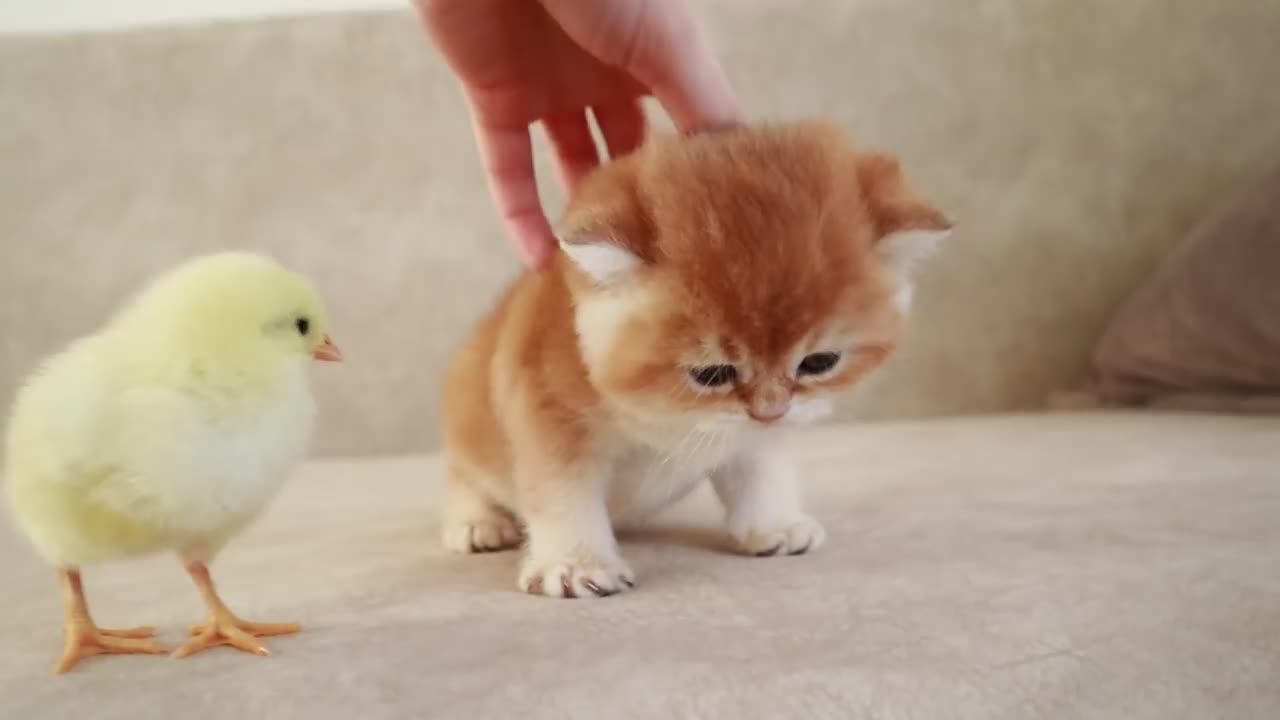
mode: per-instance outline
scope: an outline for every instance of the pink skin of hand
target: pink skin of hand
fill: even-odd
[[[612,158],[633,151],[644,139],[645,120],[639,100],[654,95],[683,133],[734,126],[742,120],[738,101],[701,31],[682,0],[416,0],[424,28],[462,84],[491,193],[507,230],[530,267],[545,268],[556,241],[537,194],[529,126],[542,122],[554,148],[561,181],[570,189],[601,160],[590,132],[589,115],[594,118]]]

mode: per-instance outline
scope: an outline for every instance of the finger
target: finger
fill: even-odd
[[[620,68],[640,81],[660,102],[683,133],[732,126],[742,123],[742,113],[737,99],[709,43],[686,4],[680,0],[651,0],[646,3],[627,3],[612,7],[575,0],[541,0],[542,4],[572,39],[596,58]]]
[[[675,33],[639,41],[626,69],[650,89],[682,133],[731,127],[742,123],[742,113],[739,103],[722,68],[697,27],[686,17],[689,26]]]
[[[605,140],[610,158],[617,158],[632,152],[642,144],[645,133],[645,117],[638,98],[629,99],[593,108],[592,112]]]
[[[589,126],[585,111],[574,111],[550,116],[543,121],[549,138],[554,146],[560,178],[565,188],[572,191],[580,180],[599,164],[599,152]]]
[[[474,124],[477,142],[488,179],[489,189],[503,222],[505,230],[515,242],[526,263],[535,268],[544,268],[556,241],[541,207],[535,178],[531,144],[527,127],[488,127],[480,117],[476,117]]]

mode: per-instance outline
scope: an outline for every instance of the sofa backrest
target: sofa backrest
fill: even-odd
[[[109,307],[150,274],[194,253],[228,247],[265,249],[314,276],[328,297],[348,363],[319,370],[323,416],[317,450],[327,454],[412,452],[436,448],[438,388],[446,355],[517,269],[486,196],[462,102],[454,84],[407,10],[147,29],[124,33],[0,38],[0,402],[39,357],[100,323]],[[958,231],[925,274],[908,340],[898,358],[842,406],[842,417],[883,418],[1030,409],[1080,376],[1092,343],[1115,305],[1194,218],[1267,170],[1280,153],[1280,94],[1272,91],[1280,61],[1280,11],[1251,0],[1014,1],[956,3],[945,0],[804,3],[718,0],[696,3],[751,114],[758,121],[824,115],[844,121],[865,144],[899,154],[915,184],[958,222]],[[545,195],[553,205],[561,196],[549,181]]]

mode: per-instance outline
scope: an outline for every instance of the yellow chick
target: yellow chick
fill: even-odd
[[[65,650],[55,669],[64,673],[83,657],[112,653],[163,653],[150,628],[111,630],[96,627],[85,600],[79,570],[84,565],[164,551],[175,551],[200,592],[210,615],[173,655],[180,658],[222,643],[259,655],[269,654],[256,638],[298,632],[300,625],[251,623],[238,618],[219,600],[207,567],[222,547],[259,515],[280,488],[290,469],[307,451],[315,411],[307,372],[308,360],[340,361],[341,353],[329,339],[323,306],[311,283],[265,256],[232,252],[196,258],[155,279],[102,328],[45,361],[17,394],[8,426],[5,471],[9,505],[17,524],[41,555],[57,569],[65,596]]]

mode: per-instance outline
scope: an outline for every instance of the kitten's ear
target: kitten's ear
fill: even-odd
[[[561,233],[559,242],[561,250],[582,270],[598,284],[609,285],[631,274],[640,265],[641,260],[607,235],[592,232],[573,234]]]
[[[859,182],[868,208],[876,225],[876,250],[885,265],[901,277],[909,279],[914,276],[918,264],[932,253],[943,240],[951,234],[952,224],[943,213],[918,198],[906,184],[897,160],[890,156],[878,153],[860,153],[856,159]]]
[[[568,209],[556,230],[560,248],[572,262],[599,285],[607,286],[625,279],[643,264],[643,259],[636,251],[635,242],[642,231],[637,220],[633,201],[624,193],[600,183],[586,186]]]

